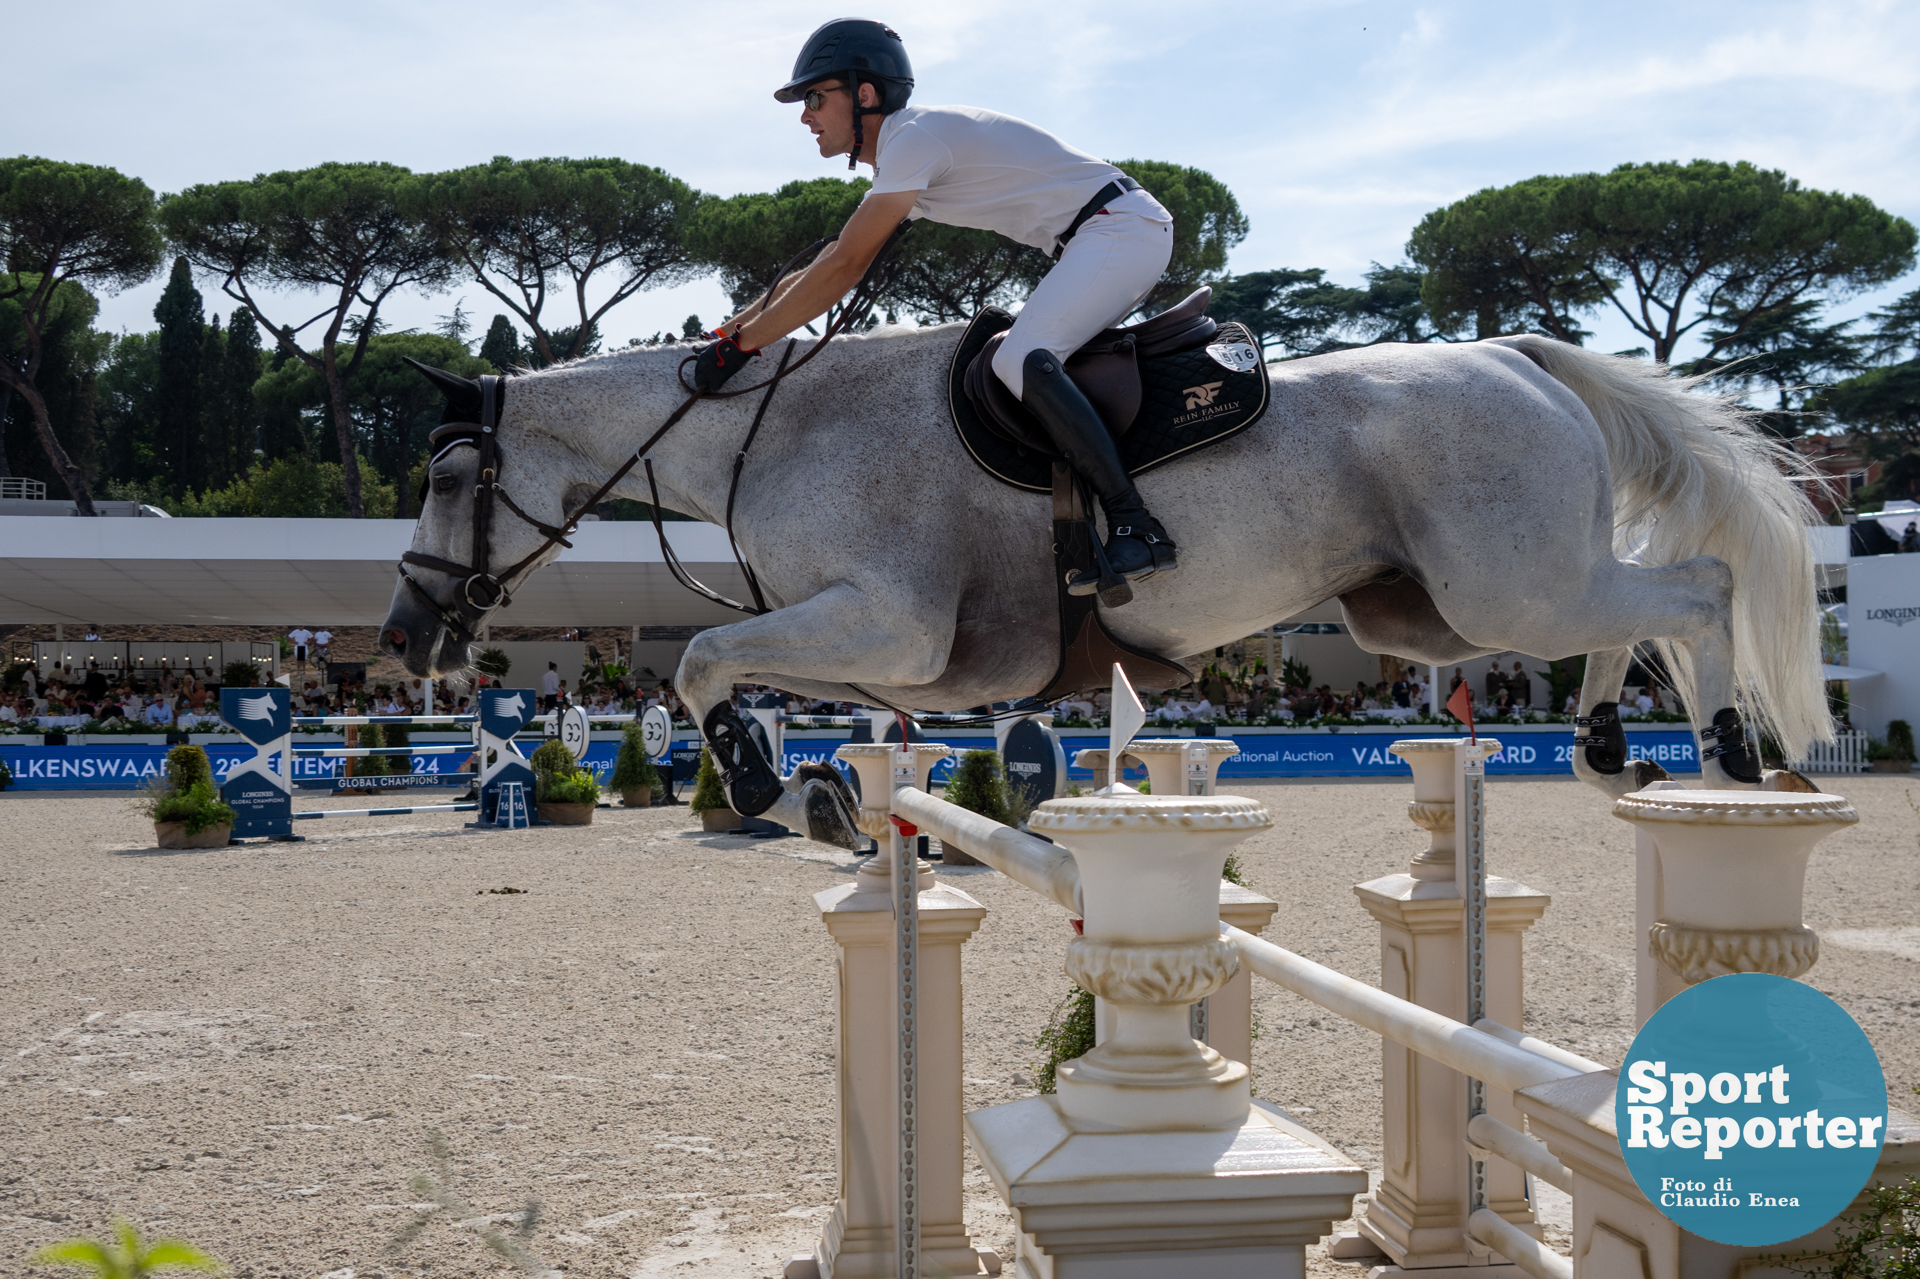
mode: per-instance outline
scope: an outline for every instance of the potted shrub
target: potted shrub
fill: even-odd
[[[997,752],[989,750],[973,750],[965,753],[949,778],[942,796],[946,801],[1005,825],[1011,825],[1008,793],[1001,758]],[[974,857],[949,841],[942,841],[942,862],[948,866],[981,864]]]
[[[1866,754],[1874,772],[1905,774],[1912,770],[1916,752],[1912,728],[1907,720],[1893,720],[1888,723],[1886,739],[1869,738]]]
[[[251,660],[239,659],[226,664],[222,674],[223,687],[254,687],[258,677],[258,668]]]
[[[393,771],[389,764],[390,757],[379,755],[372,755],[347,760],[351,765],[350,776],[383,776]],[[388,745],[387,726],[371,724],[349,729],[355,732],[354,744],[365,748],[380,748]]]
[[[622,738],[609,788],[621,794],[625,807],[649,807],[652,793],[662,785],[657,769],[646,753],[641,725],[637,722],[630,722],[623,729]]]
[[[711,832],[725,832],[737,829],[741,826],[740,815],[731,809],[709,751],[702,749],[695,791],[689,806],[691,811],[700,817],[704,830]]]
[[[541,818],[562,825],[590,825],[599,799],[599,787],[591,771],[581,766],[566,746],[556,739],[547,741],[535,751],[529,762],[535,774],[535,801]]]
[[[164,779],[156,777],[150,787],[143,809],[154,822],[157,844],[163,848],[211,848],[224,846],[229,842],[235,815],[232,809],[221,801],[214,786],[211,766],[204,749],[196,745],[173,746],[168,752]]]

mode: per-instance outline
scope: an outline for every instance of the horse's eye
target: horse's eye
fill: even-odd
[[[433,477],[433,491],[441,494],[451,493],[456,487],[456,478],[448,474],[440,474]]]

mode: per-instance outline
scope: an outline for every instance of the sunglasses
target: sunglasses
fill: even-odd
[[[824,107],[829,93],[848,90],[846,85],[837,85],[824,88],[817,88],[807,91],[801,99],[806,109],[811,112],[818,112]]]

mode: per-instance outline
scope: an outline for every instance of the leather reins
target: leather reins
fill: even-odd
[[[875,274],[910,223],[903,219],[876,254],[847,303],[833,315],[810,350],[788,366],[796,341],[790,338],[774,374],[762,382],[733,390],[710,392],[686,386],[683,370],[698,357],[690,354],[676,368],[676,378],[689,394],[648,438],[586,501],[554,527],[526,513],[498,482],[501,463],[497,432],[503,377],[482,375],[479,423],[447,422],[430,434],[429,441],[436,449],[429,466],[453,447],[470,446],[479,450],[479,472],[474,494],[472,565],[467,565],[412,550],[403,553],[398,570],[403,581],[449,629],[462,645],[471,644],[488,614],[511,603],[510,588],[555,546],[570,548],[581,517],[596,507],[635,466],[645,462],[653,503],[653,521],[668,568],[683,586],[729,608],[755,615],[769,611],[758,580],[746,562],[732,531],[732,515],[745,460],[779,381],[795,373],[872,306]],[[730,398],[765,390],[747,437],[735,456],[725,518],[730,544],[756,603],[747,606],[720,595],[692,578],[669,546],[660,515],[658,488],[647,453],[704,398]],[[500,574],[488,571],[494,498],[545,537],[541,544]],[[407,572],[407,564],[447,574],[461,583],[458,597],[449,608]],[[827,236],[797,253],[782,268],[761,299],[761,311],[793,267],[837,239]]]

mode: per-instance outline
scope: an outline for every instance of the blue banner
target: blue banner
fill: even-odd
[[[1347,776],[1410,778],[1409,766],[1386,750],[1395,739],[1454,735],[1434,732],[1344,731],[1238,736],[1242,751],[1222,764],[1221,779]],[[0,749],[19,789],[136,788],[163,770],[165,746],[145,744],[43,747],[35,738],[0,739]],[[1503,751],[1488,762],[1492,775],[1571,775],[1573,728],[1557,732],[1489,734],[1503,741]],[[1654,760],[1675,774],[1696,773],[1699,767],[1693,734],[1683,727],[1628,732],[1630,756]],[[848,771],[833,755],[838,739],[787,739],[784,771],[809,760],[833,763]],[[300,756],[292,764],[295,783],[324,783],[342,774],[340,759]],[[1088,770],[1070,767],[1078,750],[1107,746],[1105,734],[1069,730],[1062,737],[1072,780],[1083,785],[1092,780]],[[934,733],[930,740],[953,746],[955,754],[933,769],[933,783],[943,784],[964,751],[992,748],[991,737],[942,737]],[[620,743],[592,742],[584,761],[604,787],[610,778]],[[412,771],[418,774],[455,773],[471,756],[461,753],[412,756]],[[207,746],[217,777],[251,754],[250,746]],[[1143,771],[1133,770],[1133,781],[1145,776]]]

